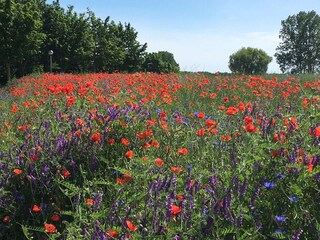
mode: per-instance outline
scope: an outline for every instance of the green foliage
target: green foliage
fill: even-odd
[[[265,74],[268,68],[268,64],[272,61],[272,57],[268,56],[263,50],[255,48],[247,47],[249,48],[242,48],[238,51],[230,56],[229,61],[229,67],[232,72],[250,74]]]
[[[71,5],[66,10],[60,6],[59,1],[53,1],[52,4],[47,4],[42,0],[23,1],[21,0],[0,0],[0,44],[1,48],[0,57],[0,79],[4,79],[6,74],[7,82],[14,75],[18,77],[35,72],[39,72],[39,70],[49,71],[49,60],[48,51],[53,49],[53,72],[83,72],[94,71],[99,72],[103,71],[112,72],[116,71],[127,72],[137,72],[143,70],[142,65],[147,45],[146,43],[142,44],[137,40],[138,32],[129,24],[110,22],[108,17],[103,21],[95,16],[89,9],[87,13],[76,13]]]
[[[39,53],[41,45],[44,39],[45,35],[41,30],[42,25],[40,8],[35,0],[26,2],[9,0],[0,0],[0,44],[1,48],[0,55],[0,64],[5,66],[7,74],[7,80],[11,79],[12,66],[16,66],[21,73],[28,61],[32,61],[35,55]]]
[[[301,73],[314,73],[319,71],[320,67],[320,16],[314,11],[306,12],[302,11],[295,15],[290,16],[281,22],[282,28],[280,31],[280,37],[282,41],[278,47],[275,56],[282,72]]]
[[[146,71],[150,72],[163,73],[168,73],[172,72],[176,73],[179,72],[180,68],[179,69],[179,64],[175,61],[174,56],[172,53],[165,51],[160,51],[156,53],[151,53],[147,54],[144,60],[143,67]]]
[[[109,23],[109,16],[103,21],[99,18],[97,18],[93,12],[89,11],[88,13],[89,17],[89,21],[93,35],[94,46],[93,53],[91,57],[91,71],[95,71],[112,72],[118,69],[120,65],[124,62],[125,53],[121,48],[121,39],[116,36],[118,31],[118,27],[113,21]]]
[[[143,61],[143,57],[145,53],[146,47],[147,49],[147,44],[145,44],[141,45],[137,40],[137,33],[133,27],[131,27],[130,23],[128,24],[122,25],[121,22],[118,26],[119,37],[120,37],[122,44],[122,49],[124,50],[125,54],[124,62],[123,63],[120,67],[120,71],[132,73],[133,72],[141,71],[141,66]]]

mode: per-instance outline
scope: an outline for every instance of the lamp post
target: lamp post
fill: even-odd
[[[52,73],[52,60],[53,50],[49,50],[48,55],[49,53],[50,61],[50,73]]]

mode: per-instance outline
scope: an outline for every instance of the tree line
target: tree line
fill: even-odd
[[[149,71],[151,68],[160,72],[179,71],[179,67],[171,53],[164,51],[156,53],[147,53],[147,43],[140,43],[137,39],[138,32],[128,23],[116,23],[108,17],[103,20],[89,10],[85,13],[77,13],[71,5],[66,9],[61,7],[58,0],[52,2],[52,4],[47,4],[45,0],[0,0],[0,79],[4,81],[10,79],[14,76],[18,77],[35,72],[50,72],[50,61],[49,50],[53,51],[52,60],[52,67],[55,72],[116,72],[128,72]]]

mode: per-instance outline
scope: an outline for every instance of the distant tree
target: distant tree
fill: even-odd
[[[180,70],[179,64],[175,61],[174,56],[172,53],[165,51],[160,51],[156,53],[151,53],[147,54],[144,60],[143,67],[146,71],[151,72],[161,73],[161,72],[165,73],[174,72],[179,72]]]
[[[280,37],[282,41],[278,47],[275,56],[282,72],[303,73],[313,73],[319,71],[320,67],[320,16],[315,11],[307,12],[300,11],[297,15],[290,16],[281,22],[282,28],[280,31]]]
[[[41,13],[39,6],[39,1],[33,0],[28,1],[8,0],[0,0],[0,44],[1,48],[0,55],[0,64],[4,65],[6,70],[7,80],[10,80],[12,76],[12,68],[15,67],[19,69],[23,74],[23,69],[27,61],[34,58],[39,53],[45,36],[41,29],[42,26]]]
[[[266,73],[266,72],[268,68],[268,64],[272,61],[272,57],[268,56],[267,53],[260,49],[248,47],[249,48],[242,48],[238,51],[230,56],[229,61],[229,67],[231,71],[239,73],[252,74],[261,74]]]

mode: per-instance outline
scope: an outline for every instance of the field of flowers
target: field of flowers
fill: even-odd
[[[201,74],[176,75],[170,74],[162,75],[149,73],[133,74],[100,74],[74,75],[70,74],[58,75],[45,74],[39,77],[26,77],[18,80],[0,92],[0,239],[220,239],[320,239],[320,78],[299,79],[294,77],[259,77],[240,75],[222,75],[208,76]]]

